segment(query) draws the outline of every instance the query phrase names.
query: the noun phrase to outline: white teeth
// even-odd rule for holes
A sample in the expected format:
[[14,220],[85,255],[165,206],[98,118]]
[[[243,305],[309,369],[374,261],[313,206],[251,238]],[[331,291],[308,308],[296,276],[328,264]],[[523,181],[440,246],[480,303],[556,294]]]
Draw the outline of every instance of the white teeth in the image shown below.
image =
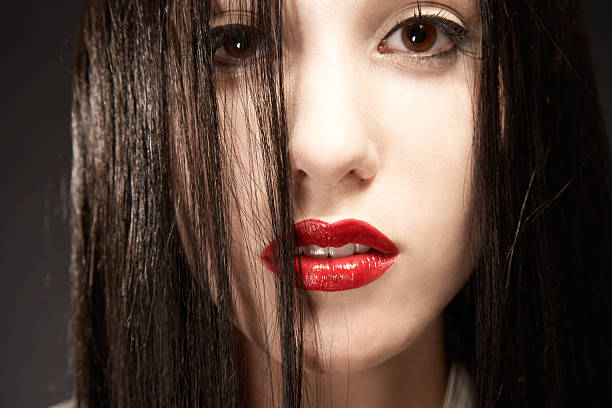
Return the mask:
[[336,247],[329,247],[329,254],[330,258],[338,258],[353,255],[355,252],[355,244],[351,243],[350,243],[338,248]]
[[359,253],[358,254],[369,252],[371,248],[365,245],[359,244],[355,244],[355,253]]
[[371,250],[371,248],[362,244],[349,243],[341,247],[320,247],[315,245],[299,246],[297,250],[298,254],[310,257],[319,258],[338,258],[350,256],[354,254],[362,254]]
[[308,256],[318,258],[327,258],[329,255],[329,247],[321,247],[314,245],[308,245],[305,250],[305,254]]

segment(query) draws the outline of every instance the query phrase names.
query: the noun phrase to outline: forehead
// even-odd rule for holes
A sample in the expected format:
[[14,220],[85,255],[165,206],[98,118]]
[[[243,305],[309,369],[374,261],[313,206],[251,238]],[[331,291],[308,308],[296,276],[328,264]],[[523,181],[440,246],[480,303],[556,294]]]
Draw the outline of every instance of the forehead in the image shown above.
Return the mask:
[[[282,3],[288,16],[292,18],[298,18],[310,15],[315,16],[324,14],[328,16],[333,15],[338,15],[348,17],[358,14],[366,14],[370,15],[395,9],[399,7],[420,5],[425,6],[439,6],[449,8],[466,17],[474,13],[478,0],[442,0],[434,2],[430,1],[400,0],[284,0]],[[251,8],[252,3],[257,3],[257,1],[247,0],[211,0],[211,6],[214,13],[232,10],[242,10]]]

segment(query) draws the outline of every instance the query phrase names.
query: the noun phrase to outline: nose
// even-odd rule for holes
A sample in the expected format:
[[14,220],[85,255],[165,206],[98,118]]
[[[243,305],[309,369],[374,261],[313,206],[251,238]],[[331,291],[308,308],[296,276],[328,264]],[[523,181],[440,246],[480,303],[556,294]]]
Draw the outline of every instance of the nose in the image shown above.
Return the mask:
[[293,96],[290,100],[292,107],[290,122],[290,148],[293,176],[300,184],[324,190],[331,190],[346,182],[371,181],[376,175],[380,165],[375,143],[373,122],[368,119],[367,88],[357,69],[351,67],[347,61],[339,61],[337,49],[303,63],[295,74],[294,82],[291,87]]

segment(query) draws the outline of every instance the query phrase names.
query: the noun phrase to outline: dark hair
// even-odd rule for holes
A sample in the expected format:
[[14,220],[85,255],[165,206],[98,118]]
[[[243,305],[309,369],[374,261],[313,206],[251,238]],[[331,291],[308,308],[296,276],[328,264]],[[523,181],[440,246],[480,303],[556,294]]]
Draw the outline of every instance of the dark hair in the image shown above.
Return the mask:
[[[77,45],[74,87],[72,196],[73,200],[72,268],[74,276],[73,347],[78,406],[243,406],[243,366],[236,347],[230,278],[232,266],[228,210],[233,201],[231,147],[225,136],[216,96],[219,79],[212,64],[208,1],[166,1],[87,0]],[[477,406],[609,406],[608,275],[612,264],[610,152],[597,99],[581,14],[575,0],[481,0],[482,52],[474,145],[474,213],[480,248],[479,261],[469,281],[446,310],[449,349],[462,359],[474,379]],[[250,80],[257,104],[257,143],[265,168],[264,179],[273,236],[286,236],[277,251],[281,271],[277,286],[282,353],[283,405],[298,407],[302,398],[302,329],[306,308],[293,285],[291,184],[282,75],[281,1],[253,1],[254,24],[262,28],[262,46],[269,48],[257,62]],[[184,249],[176,223],[176,210],[190,214]]]

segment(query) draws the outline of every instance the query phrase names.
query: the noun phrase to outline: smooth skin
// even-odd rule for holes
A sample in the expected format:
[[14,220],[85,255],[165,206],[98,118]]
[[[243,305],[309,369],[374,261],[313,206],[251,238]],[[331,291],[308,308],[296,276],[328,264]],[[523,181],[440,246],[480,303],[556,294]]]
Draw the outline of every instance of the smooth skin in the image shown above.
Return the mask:
[[[387,235],[399,249],[398,260],[381,278],[361,288],[338,292],[308,292],[308,296],[316,326],[305,325],[306,381],[309,396],[305,406],[315,404],[314,386],[318,378],[322,393],[318,406],[383,407],[442,407],[450,363],[445,356],[442,311],[468,280],[475,262],[470,213],[476,58],[467,50],[476,44],[478,12],[471,0],[421,2],[422,15],[435,15],[463,26],[472,36],[461,43],[465,51],[452,52],[454,38],[441,39],[439,48],[418,54],[401,48],[402,42],[389,35],[397,23],[418,13],[416,2],[396,0],[287,0],[285,7],[285,61],[288,116],[296,221],[314,217],[331,223],[348,217],[366,221]],[[262,167],[254,134],[255,114],[248,89],[242,86],[244,76],[236,74],[225,84],[218,101],[226,113],[223,122],[235,148],[237,200],[234,211],[236,320],[247,371],[248,406],[280,405],[280,356],[273,277],[258,258],[272,237],[257,233],[265,218],[265,192],[260,188]],[[232,23],[232,5],[222,0],[215,8],[212,27]],[[324,373],[318,376],[314,372],[317,365]]]

